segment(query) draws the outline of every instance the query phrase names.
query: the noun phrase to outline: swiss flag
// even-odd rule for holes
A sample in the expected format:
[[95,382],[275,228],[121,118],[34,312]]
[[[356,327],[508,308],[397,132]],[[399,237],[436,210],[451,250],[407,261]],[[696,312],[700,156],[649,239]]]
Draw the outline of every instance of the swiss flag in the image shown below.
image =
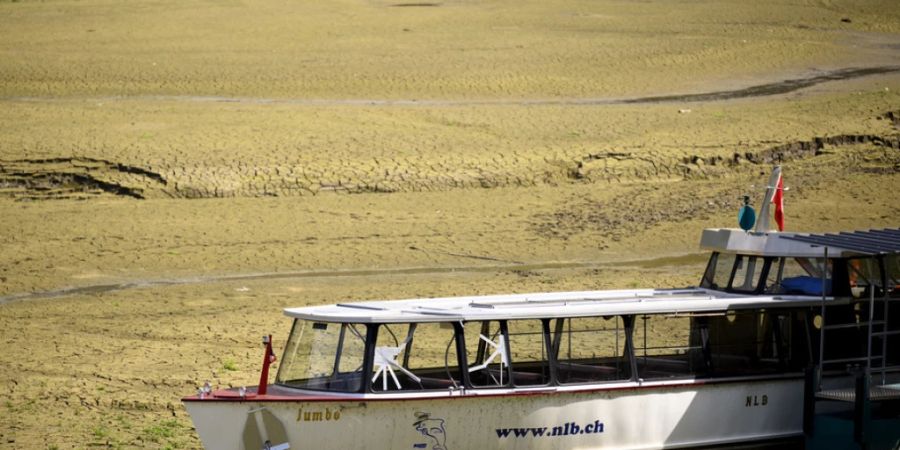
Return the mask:
[[784,219],[783,190],[784,192],[783,183],[783,177],[779,176],[772,202],[775,204],[774,218],[777,224],[779,231],[784,231]]

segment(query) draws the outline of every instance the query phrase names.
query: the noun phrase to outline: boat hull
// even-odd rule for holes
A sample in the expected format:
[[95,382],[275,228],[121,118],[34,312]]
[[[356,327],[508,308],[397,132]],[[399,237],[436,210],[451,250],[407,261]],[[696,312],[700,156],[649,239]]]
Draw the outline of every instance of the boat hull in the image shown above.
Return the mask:
[[326,449],[373,448],[451,450],[472,449],[581,449],[604,448],[630,449],[672,448],[723,444],[802,435],[803,379],[625,386],[608,389],[516,392],[492,395],[448,395],[436,398],[364,399],[282,398],[263,401],[246,400],[186,399],[185,403],[205,448],[245,450],[264,448],[266,440],[273,449]]

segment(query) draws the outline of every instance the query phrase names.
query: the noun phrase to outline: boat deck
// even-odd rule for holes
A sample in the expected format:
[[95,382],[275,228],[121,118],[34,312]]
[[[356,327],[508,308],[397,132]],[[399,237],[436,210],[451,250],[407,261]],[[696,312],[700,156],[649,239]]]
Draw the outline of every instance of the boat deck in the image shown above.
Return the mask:
[[[900,383],[893,385],[889,385],[871,386],[869,390],[869,399],[874,402],[894,400],[900,400]],[[830,389],[820,391],[815,394],[818,399],[853,403],[856,399],[856,390],[852,387],[848,388]]]

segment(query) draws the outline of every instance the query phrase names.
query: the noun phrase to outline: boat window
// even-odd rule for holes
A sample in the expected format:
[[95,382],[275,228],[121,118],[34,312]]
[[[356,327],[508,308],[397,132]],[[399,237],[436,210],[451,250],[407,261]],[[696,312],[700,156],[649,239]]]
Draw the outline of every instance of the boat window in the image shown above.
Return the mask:
[[452,323],[415,323],[411,324],[385,324],[379,326],[374,353],[373,366],[371,378],[373,391],[424,390],[440,389],[444,390],[461,385],[456,344],[456,333]]
[[[780,258],[774,260],[767,276],[765,292],[773,294],[800,295],[822,295],[822,272],[823,258]],[[826,295],[831,295],[831,260],[827,266],[825,283]]]
[[883,297],[885,293],[879,261],[874,258],[865,258],[863,259],[851,259],[847,260],[847,265],[849,282],[852,294],[856,297],[868,298],[874,287],[874,293],[877,298]]
[[763,265],[764,259],[760,257],[755,256],[737,255],[734,266],[734,274],[730,286],[730,290],[744,292],[754,292],[759,284],[760,278],[763,271]]
[[886,256],[884,260],[887,279],[888,296],[895,298],[900,298],[900,255],[894,255]]
[[700,313],[688,316],[652,315],[638,317],[633,334],[638,376],[644,380],[686,377],[728,377],[773,374],[802,370],[812,358],[804,324],[806,317],[805,312],[788,310],[774,311],[753,310],[722,313]]
[[544,322],[540,320],[512,320],[507,323],[508,327],[513,383],[518,386],[531,385],[545,385],[551,381],[548,348],[544,326]]
[[711,256],[707,269],[701,282],[701,287],[717,290],[725,290],[728,286],[729,281],[731,277],[736,257],[734,254],[714,252]]
[[770,294],[777,294],[782,293],[781,282],[783,275],[786,258],[781,257],[773,259],[767,275],[766,286],[763,292]]
[[715,252],[711,257],[701,283],[701,287],[711,289],[752,293],[759,289],[762,276],[766,267],[764,258],[750,255],[739,255],[728,253],[721,253]]
[[563,384],[586,383],[629,379],[631,376],[630,363],[626,353],[626,333],[622,317],[614,316],[563,319],[555,320],[552,325],[554,335],[553,346],[556,352],[556,371],[559,382]]
[[768,313],[764,311],[741,311],[718,315],[713,315],[696,319],[700,324],[699,329],[706,329],[706,337],[700,338],[707,341],[706,361],[711,376],[737,376],[776,373],[783,370],[802,368],[804,352],[791,345],[795,320],[790,312]]
[[[872,313],[874,335],[870,339],[872,354],[876,365],[881,365],[881,354],[886,356],[885,366],[892,367],[900,366],[900,329],[900,307],[895,300],[888,300],[887,304],[883,303],[885,298],[900,297],[898,282],[898,255],[891,255],[882,259],[870,258],[848,259],[847,266],[850,289],[853,296],[862,300],[854,303],[852,311],[844,311],[845,316],[857,323],[867,323],[869,319],[869,299],[874,295],[875,304]],[[862,342],[865,338],[865,334],[852,330],[834,330],[827,336],[837,335],[842,342]],[[842,352],[834,349],[839,346],[829,346],[831,357],[839,359],[844,358],[863,357],[858,349],[864,349],[869,343],[864,343],[857,346],[856,350],[849,348]],[[882,277],[882,262],[884,266],[884,277]],[[837,309],[831,306],[830,311]]]
[[[887,332],[886,343],[886,366],[896,368],[900,367],[900,303],[895,300],[890,300],[887,304],[887,324],[886,328]],[[900,297],[900,255],[891,255],[884,258],[888,292],[888,296],[895,299]]]
[[505,325],[499,321],[486,321],[482,322],[465,322],[464,331],[469,378],[471,384],[475,387],[491,387],[506,386],[510,384],[508,348],[504,331]]
[[702,351],[701,330],[693,328],[696,324],[689,316],[671,315],[645,315],[637,317],[634,325],[633,342],[639,378],[646,379],[664,379],[695,376],[705,374]]
[[298,388],[350,392],[358,392],[362,386],[362,368],[364,359],[366,326],[358,324],[320,323],[303,320],[295,320],[276,379],[277,384]]

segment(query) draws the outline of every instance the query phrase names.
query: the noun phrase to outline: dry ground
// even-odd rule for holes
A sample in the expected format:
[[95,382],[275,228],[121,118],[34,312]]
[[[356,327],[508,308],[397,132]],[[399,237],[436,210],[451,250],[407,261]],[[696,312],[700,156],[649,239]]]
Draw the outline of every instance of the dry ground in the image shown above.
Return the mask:
[[[772,164],[786,167],[788,229],[818,231],[898,225],[900,176],[900,13],[893,1],[645,1],[424,2],[330,1],[299,5],[278,3],[117,1],[0,2],[0,343],[0,448],[194,448],[200,445],[178,400],[207,380],[222,387],[256,383],[261,334],[273,332],[278,348],[287,331],[280,308],[342,300],[641,286],[682,286],[696,282],[704,260],[697,247],[700,228],[734,226],[740,195],[750,194],[757,204]],[[881,74],[854,77],[852,70],[868,68]]]

